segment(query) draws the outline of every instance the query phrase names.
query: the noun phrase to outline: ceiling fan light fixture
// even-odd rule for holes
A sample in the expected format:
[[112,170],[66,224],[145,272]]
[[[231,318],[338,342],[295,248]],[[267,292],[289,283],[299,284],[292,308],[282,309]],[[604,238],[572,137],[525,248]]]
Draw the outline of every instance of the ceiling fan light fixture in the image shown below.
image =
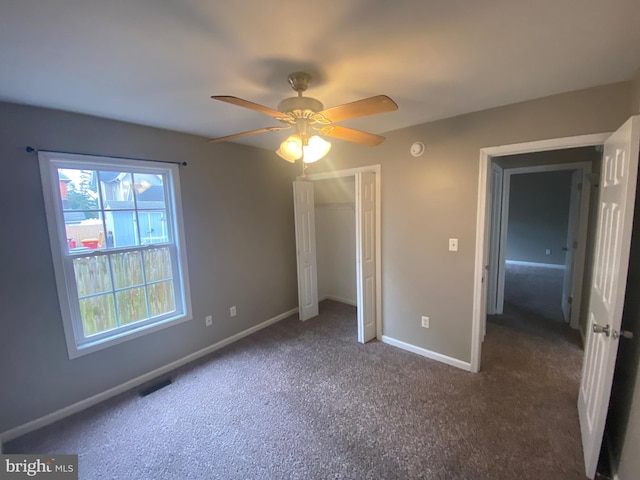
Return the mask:
[[331,147],[331,143],[316,135],[315,135],[308,139],[308,145],[304,146],[304,163],[312,163],[322,158],[330,151]]
[[319,136],[315,135],[308,139],[307,144],[303,146],[302,138],[297,133],[289,136],[286,140],[281,143],[279,148],[276,152],[280,157],[292,163],[303,157],[304,151],[304,163],[312,163],[321,159],[328,153],[331,148],[332,144]]
[[297,160],[302,157],[302,139],[296,134],[289,136],[286,140],[281,143],[279,148],[276,152],[280,157],[291,163],[293,163]]

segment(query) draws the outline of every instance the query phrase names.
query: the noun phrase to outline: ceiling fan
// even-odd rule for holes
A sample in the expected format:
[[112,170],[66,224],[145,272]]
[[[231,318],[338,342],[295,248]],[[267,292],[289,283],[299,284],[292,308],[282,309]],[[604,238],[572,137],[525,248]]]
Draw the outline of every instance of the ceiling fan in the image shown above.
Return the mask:
[[287,77],[292,89],[297,92],[297,96],[286,98],[278,104],[277,110],[233,96],[212,96],[213,99],[257,111],[272,117],[284,125],[267,127],[208,140],[212,142],[223,142],[255,134],[284,130],[294,128],[295,132],[282,143],[276,153],[286,160],[292,163],[301,158],[304,163],[311,163],[323,157],[331,149],[331,144],[316,134],[319,134],[369,146],[377,146],[384,140],[382,136],[334,124],[344,120],[398,110],[397,104],[388,96],[380,95],[326,109],[320,101],[314,98],[301,96],[313,78],[307,72],[294,72]]

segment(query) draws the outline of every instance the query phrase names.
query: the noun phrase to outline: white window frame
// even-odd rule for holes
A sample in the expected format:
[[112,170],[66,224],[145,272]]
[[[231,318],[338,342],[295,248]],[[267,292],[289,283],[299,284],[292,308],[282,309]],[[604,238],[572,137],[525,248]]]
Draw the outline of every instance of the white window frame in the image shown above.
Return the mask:
[[[192,319],[192,313],[185,241],[178,165],[166,162],[151,163],[147,161],[108,157],[42,151],[38,152],[43,193],[56,281],[68,353],[70,360]],[[168,232],[170,242],[146,246],[142,245],[107,251],[112,253],[122,251],[142,251],[148,248],[155,248],[169,245],[176,252],[172,255],[174,291],[176,308],[175,314],[147,320],[121,327],[90,337],[85,337],[83,331],[73,261],[73,257],[88,255],[69,253],[63,210],[58,181],[57,168],[130,171],[141,173],[161,173],[166,175],[166,212],[171,221],[173,229]],[[102,250],[95,255],[104,255],[106,251]]]

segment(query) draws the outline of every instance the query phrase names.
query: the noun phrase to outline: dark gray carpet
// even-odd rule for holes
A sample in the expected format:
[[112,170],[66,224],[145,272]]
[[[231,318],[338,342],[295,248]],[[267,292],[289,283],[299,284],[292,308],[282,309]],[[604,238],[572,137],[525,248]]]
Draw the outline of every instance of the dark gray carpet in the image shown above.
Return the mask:
[[490,323],[483,349],[483,373],[472,374],[375,341],[363,346],[356,342],[356,308],[329,301],[321,303],[321,316],[303,323],[292,317],[261,331],[174,373],[174,383],[144,398],[128,393],[4,445],[7,453],[80,453],[80,479],[509,479],[584,479],[576,405],[582,352],[574,345],[557,339],[553,341]]
[[505,281],[504,298],[506,302],[529,314],[543,319],[564,322],[561,306],[564,274],[564,269],[512,264],[507,263],[505,271]]

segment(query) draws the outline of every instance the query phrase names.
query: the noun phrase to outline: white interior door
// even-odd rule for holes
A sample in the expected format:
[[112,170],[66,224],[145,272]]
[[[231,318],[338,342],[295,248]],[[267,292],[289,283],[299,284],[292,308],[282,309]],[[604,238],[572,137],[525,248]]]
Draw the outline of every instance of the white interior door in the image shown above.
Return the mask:
[[640,134],[640,115],[631,118],[605,142],[600,189],[597,235],[586,341],[586,348],[578,404],[586,474],[590,479],[594,478],[598,460],[609,402],[619,338],[627,275],[637,175]]
[[503,181],[503,168],[492,162],[491,169],[491,178],[490,182],[491,194],[491,210],[489,247],[489,251],[487,279],[487,314],[493,314],[498,313],[496,309],[498,290],[498,281],[499,259],[501,232],[502,191]]
[[376,189],[374,173],[362,172],[356,175],[356,242],[358,313],[358,342],[364,343],[376,338],[376,261],[375,240],[376,228],[375,221],[376,217],[375,212],[376,202],[375,195]]
[[297,180],[293,182],[295,226],[297,261],[299,312],[299,320],[306,320],[318,315],[317,270],[315,226],[314,182]]

